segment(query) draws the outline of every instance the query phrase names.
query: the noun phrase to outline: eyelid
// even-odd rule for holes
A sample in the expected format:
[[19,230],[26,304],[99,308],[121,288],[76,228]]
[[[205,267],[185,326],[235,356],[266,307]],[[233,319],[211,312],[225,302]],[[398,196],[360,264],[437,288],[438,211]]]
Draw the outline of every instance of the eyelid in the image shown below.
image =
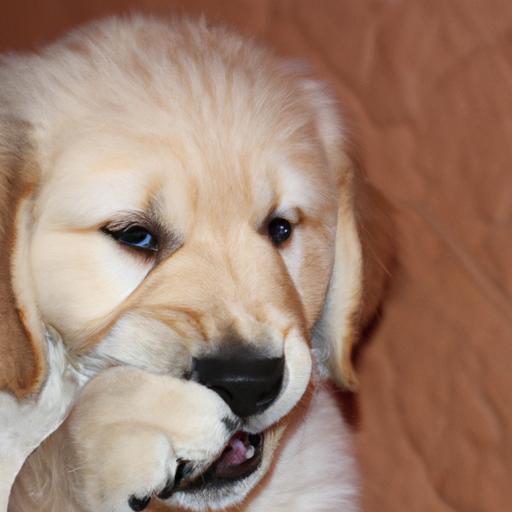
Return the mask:
[[[129,250],[133,250],[140,254],[155,254],[160,252],[160,230],[158,225],[149,218],[145,213],[133,212],[120,212],[116,219],[107,222],[100,227],[101,231],[115,240],[116,242],[121,244]],[[144,247],[129,243],[121,239],[124,233],[132,228],[138,228],[147,232],[154,242],[154,247]]]
[[155,264],[171,255],[181,248],[185,242],[185,236],[177,230],[173,230],[160,221],[156,215],[147,214],[144,212],[119,212],[114,219],[109,220],[99,227],[100,231],[113,238],[111,232],[124,230],[132,226],[139,226],[147,231],[155,238],[158,248],[156,251],[123,244],[128,250],[132,250],[141,255],[150,255]]
[[105,223],[101,228],[104,231],[120,231],[128,228],[134,226],[139,226],[147,230],[152,233],[156,232],[155,224],[143,214],[132,213],[125,216],[121,216],[115,220],[112,220]]
[[[159,246],[158,237],[153,234],[150,230],[138,224],[132,224],[125,227],[117,228],[112,228],[105,226],[101,228],[101,231],[115,240],[131,249],[158,252],[159,250]],[[132,243],[123,239],[123,236],[127,236],[131,228],[140,228],[141,231],[147,235],[144,240],[149,236],[152,244],[148,246],[140,245],[137,243]]]
[[292,225],[296,225],[300,223],[302,217],[301,213],[297,208],[291,207],[281,207],[276,208],[270,217],[270,221],[276,218],[282,218],[286,220],[292,224]]

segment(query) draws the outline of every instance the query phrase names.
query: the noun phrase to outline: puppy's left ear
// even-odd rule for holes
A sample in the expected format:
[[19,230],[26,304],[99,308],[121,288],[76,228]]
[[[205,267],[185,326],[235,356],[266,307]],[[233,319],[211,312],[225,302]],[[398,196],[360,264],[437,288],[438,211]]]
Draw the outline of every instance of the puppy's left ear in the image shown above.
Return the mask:
[[[29,176],[34,175],[27,167],[28,144],[25,144],[27,131],[25,124],[11,119],[7,115],[0,118],[0,231],[2,243],[0,254],[0,390],[9,390],[20,399],[38,391],[46,375],[46,347],[42,323],[34,319],[27,308],[21,307],[19,289],[16,291],[13,276],[18,273],[23,280],[28,280],[27,269],[19,260],[25,253],[22,240],[24,236],[19,207],[21,198],[27,195],[34,186]],[[25,294],[24,301],[30,301],[30,290],[24,289]],[[34,328],[28,327],[29,322]]]
[[375,317],[389,277],[394,258],[394,230],[390,215],[391,207],[380,193],[366,182],[360,169],[350,151],[342,130],[335,103],[325,91],[317,84],[312,87],[310,82],[310,89],[316,88],[316,99],[311,100],[317,111],[317,121],[321,139],[324,143],[329,164],[334,174],[338,191],[338,211],[334,266],[324,307],[312,333],[313,350],[321,372],[330,376],[337,385],[353,390],[357,387],[357,380],[352,361],[352,348],[359,336]]

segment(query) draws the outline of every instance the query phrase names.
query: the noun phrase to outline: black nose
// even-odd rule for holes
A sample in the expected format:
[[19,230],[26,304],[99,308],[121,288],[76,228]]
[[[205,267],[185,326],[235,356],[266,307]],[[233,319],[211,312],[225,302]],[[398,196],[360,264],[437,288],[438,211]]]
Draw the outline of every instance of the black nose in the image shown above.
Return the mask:
[[237,416],[245,418],[262,412],[270,406],[280,393],[284,370],[284,357],[272,358],[256,356],[253,350],[243,348],[216,354],[208,357],[194,358],[193,365],[192,378],[219,394]]

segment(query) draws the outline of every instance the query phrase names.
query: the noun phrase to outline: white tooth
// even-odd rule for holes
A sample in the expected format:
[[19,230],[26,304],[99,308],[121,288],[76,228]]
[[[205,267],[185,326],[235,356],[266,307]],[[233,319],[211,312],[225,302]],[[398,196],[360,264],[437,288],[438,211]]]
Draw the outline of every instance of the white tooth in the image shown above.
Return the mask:
[[255,452],[255,448],[251,445],[252,446],[249,446],[246,452],[246,459],[248,459],[252,458]]

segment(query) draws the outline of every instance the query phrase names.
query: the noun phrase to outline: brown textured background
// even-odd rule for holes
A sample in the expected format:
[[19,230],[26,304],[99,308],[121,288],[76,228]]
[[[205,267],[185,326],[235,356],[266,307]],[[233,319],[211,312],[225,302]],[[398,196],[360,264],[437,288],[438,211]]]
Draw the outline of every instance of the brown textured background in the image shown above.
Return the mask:
[[399,263],[381,321],[370,341],[362,347],[357,360],[361,389],[357,398],[359,413],[356,441],[363,478],[363,499],[365,512],[503,512],[512,510],[512,375],[510,370],[512,359],[512,171],[512,2],[506,0],[155,0],[0,0],[0,50],[33,48],[51,40],[77,24],[108,14],[137,10],[162,15],[173,13],[205,14],[211,19],[223,21],[276,48],[281,54],[307,59],[337,90],[370,180],[395,203],[399,240]]

